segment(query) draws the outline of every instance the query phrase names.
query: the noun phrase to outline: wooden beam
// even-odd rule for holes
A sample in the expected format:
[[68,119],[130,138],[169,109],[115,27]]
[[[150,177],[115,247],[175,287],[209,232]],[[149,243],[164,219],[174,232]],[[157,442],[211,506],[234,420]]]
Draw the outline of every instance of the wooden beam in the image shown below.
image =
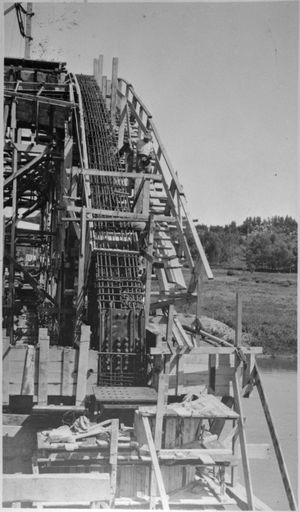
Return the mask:
[[62,382],[62,386],[61,393],[63,396],[72,395],[73,393],[73,382],[72,373],[74,369],[74,362],[73,364],[74,356],[74,349],[68,348],[70,347],[65,347],[63,350],[63,363]]
[[253,372],[256,385],[263,409],[269,430],[271,437],[282,479],[287,498],[289,504],[290,510],[297,510],[297,506],[296,501],[290,481],[286,465],[280,445],[279,438],[275,428],[267,399],[264,390],[259,370],[257,364],[255,363]]
[[4,15],[4,16],[6,15],[14,9],[15,9],[16,5],[17,4],[14,4],[12,5],[6,9],[5,8]]
[[203,310],[203,281],[204,283],[203,274],[203,267],[201,267],[199,271],[197,282],[197,286],[196,288],[197,292],[196,313],[196,326],[198,323],[199,329],[201,324],[200,322],[200,318]]
[[95,169],[85,169],[77,173],[84,176],[106,176],[114,178],[123,178],[140,179],[142,178],[146,180],[151,180],[159,182],[162,181],[161,175],[157,174],[143,173],[116,171],[107,171]]
[[38,390],[38,405],[47,405],[48,393],[48,373],[47,368],[48,370],[49,350],[49,339],[48,332],[46,328],[39,328],[39,359]]
[[148,417],[142,416],[142,421],[144,428],[147,441],[151,457],[153,467],[155,475],[160,496],[162,504],[163,510],[169,510],[168,497],[166,493],[163,481],[162,475],[157,456],[152,436]]
[[87,377],[88,363],[89,350],[90,338],[90,327],[82,324],[81,329],[81,336],[79,348],[78,372],[77,374],[76,397],[76,405],[81,405],[84,400],[86,396]]
[[119,423],[119,419],[112,419],[111,429],[110,452],[110,457],[109,461],[111,466],[111,484],[110,507],[114,507],[115,500],[116,496],[117,484],[117,473],[118,451],[118,445]]
[[59,107],[71,108],[75,108],[76,104],[72,102],[58,99],[44,96],[40,96],[30,95],[22,92],[18,92],[6,89],[5,88],[4,95],[6,97],[11,97],[22,100],[33,102],[38,105],[42,103]]
[[102,83],[103,65],[103,55],[99,55],[98,60],[98,64],[97,75],[96,79],[99,87],[101,90]]
[[5,138],[7,126],[8,117],[9,113],[9,108],[10,108],[8,103],[7,102],[4,106],[4,110],[3,114],[4,118],[3,123],[3,131],[4,141],[5,143]]
[[241,451],[246,493],[247,495],[247,502],[250,510],[254,510],[254,503],[252,483],[249,463],[245,432],[244,428],[243,419],[244,418],[241,401],[238,378],[236,371],[232,379],[234,394],[236,412],[240,415],[237,421],[238,425],[239,436]]
[[32,18],[33,13],[32,12],[32,2],[27,2],[26,15],[25,14],[26,19],[25,28],[25,48],[24,55],[25,59],[30,59],[31,42],[32,42],[31,32]]
[[118,143],[117,147],[119,151],[122,147],[124,143],[125,122],[126,118],[127,108],[126,99],[122,98],[120,106],[120,115],[119,126],[118,139]]
[[93,75],[96,80],[97,80],[98,72],[98,60],[99,59],[95,58],[93,60]]
[[[131,211],[133,212],[138,201],[139,201],[140,197],[141,194],[145,183],[145,178],[143,178],[141,179],[136,192],[135,193],[134,201],[133,202],[131,207]],[[140,213],[144,213],[143,211],[141,212],[137,212]]]
[[113,56],[112,66],[112,70],[111,91],[111,119],[113,126],[115,123],[116,106],[117,96],[118,74],[118,58],[114,57]]
[[83,297],[85,285],[85,266],[86,246],[87,224],[86,213],[87,209],[84,205],[81,209],[80,235],[80,239],[78,261],[78,273],[77,296],[77,311],[79,312],[81,308],[81,304],[84,297]]
[[146,269],[145,267],[146,272],[145,295],[145,304],[144,308],[145,316],[145,325],[147,326],[149,318],[150,307],[151,287],[152,265],[153,248],[154,238],[154,222],[153,217],[154,216],[150,215],[149,226],[148,241],[147,250]]
[[26,502],[46,502],[50,503],[56,501],[66,503],[73,503],[80,502],[84,499],[89,502],[96,501],[108,501],[110,496],[110,487],[109,476],[107,473],[71,474],[66,473],[50,474],[45,474],[36,475],[28,474],[7,474],[2,476],[3,489],[2,496],[2,502],[9,502],[17,501]]

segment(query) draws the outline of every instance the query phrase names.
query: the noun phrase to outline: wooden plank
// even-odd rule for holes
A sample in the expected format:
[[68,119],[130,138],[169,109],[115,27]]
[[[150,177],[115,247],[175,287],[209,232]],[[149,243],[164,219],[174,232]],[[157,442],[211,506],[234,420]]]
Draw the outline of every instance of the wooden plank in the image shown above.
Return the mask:
[[272,417],[269,406],[263,387],[260,375],[257,364],[255,362],[254,371],[254,376],[255,382],[259,395],[269,430],[271,437],[277,460],[286,494],[289,504],[290,510],[297,510],[297,506],[296,501],[290,481],[286,465],[281,448],[278,435],[277,434]]
[[94,350],[89,350],[88,359],[87,385],[87,392],[86,390],[87,395],[91,395],[94,394],[94,389],[96,385],[97,387],[98,377],[98,360],[99,358],[98,351]]
[[89,354],[90,334],[90,327],[82,324],[81,331],[81,336],[79,350],[79,354],[78,369],[76,391],[76,405],[81,405],[84,400],[86,395],[87,381],[88,359]]
[[34,382],[35,360],[35,356],[36,352],[34,347],[29,345],[27,348],[26,357],[22,381],[21,395],[34,395]]
[[174,319],[174,323],[175,323],[179,331],[184,342],[188,347],[193,349],[194,347],[194,346],[189,337],[189,336],[184,329],[180,321],[176,316]]
[[2,498],[3,502],[24,501],[46,502],[59,501],[66,503],[72,503],[81,502],[85,496],[89,502],[94,501],[105,501],[109,500],[110,494],[110,488],[109,475],[105,473],[75,474],[67,474],[61,473],[59,474],[41,474],[37,475],[27,474],[7,474],[2,476],[3,490]]
[[39,328],[39,360],[38,383],[38,405],[47,405],[48,393],[48,372],[49,346],[49,337],[47,333],[47,329],[43,328]]
[[10,358],[11,354],[10,339],[6,332],[3,328],[2,335],[2,372],[3,370],[2,377],[2,401],[3,405],[9,405],[9,397],[10,377],[9,379],[10,373]]
[[83,176],[100,176],[106,177],[108,176],[116,178],[122,178],[127,179],[125,178],[139,179],[144,178],[142,179],[158,182],[162,180],[161,176],[157,174],[141,173],[134,172],[116,171],[108,171],[92,168],[87,169],[83,169],[79,174]]
[[118,445],[119,423],[119,419],[113,419],[112,422],[111,429],[110,452],[110,457],[109,461],[111,466],[110,487],[110,507],[114,507],[115,497],[116,499],[117,481],[117,472],[118,450]]
[[231,461],[232,457],[232,453],[230,449],[224,448],[195,448],[191,449],[187,448],[173,448],[171,449],[162,449],[158,452],[158,456],[160,460],[170,460],[179,459],[184,461],[184,459],[189,460],[198,460],[203,457],[209,457],[210,464],[217,462],[227,461],[225,460]]
[[237,374],[236,372],[232,380],[233,386],[235,403],[235,407],[239,417],[237,421],[238,427],[242,459],[243,468],[245,484],[247,496],[247,502],[250,510],[254,510],[254,503],[252,483],[249,463],[245,432],[243,422],[243,418],[244,418],[241,401]]
[[173,328],[172,326],[173,335],[175,338],[178,345],[180,349],[183,349],[185,347],[185,343],[182,338],[181,332],[179,330],[177,325],[174,320]]
[[169,510],[168,497],[166,493],[160,468],[153,440],[151,431],[148,417],[142,416],[142,421],[144,428],[151,456],[154,471],[161,500],[162,504],[163,510]]
[[62,384],[62,395],[65,396],[72,395],[74,382],[74,377],[73,373],[75,368],[75,353],[74,355],[75,350],[70,348],[64,348],[63,353],[63,361]]
[[[52,346],[50,346],[49,349],[49,363],[54,362],[61,362],[63,361],[63,357],[64,347]],[[75,355],[76,351],[75,349],[69,349],[72,350],[73,355],[73,359],[75,359]]]
[[[214,354],[233,354],[237,351],[236,350],[234,346],[231,347],[227,346],[214,346],[209,345],[205,346],[196,347],[189,353],[193,355]],[[243,347],[242,349],[244,354],[249,354],[251,353],[255,354],[259,354],[263,351],[261,347],[253,347],[249,348],[247,347]]]

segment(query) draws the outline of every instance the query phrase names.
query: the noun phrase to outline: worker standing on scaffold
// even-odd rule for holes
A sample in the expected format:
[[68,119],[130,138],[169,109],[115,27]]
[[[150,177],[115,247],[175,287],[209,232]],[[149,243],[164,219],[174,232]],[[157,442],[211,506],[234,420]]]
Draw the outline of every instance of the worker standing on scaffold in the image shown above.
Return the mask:
[[137,154],[137,163],[136,167],[138,172],[142,172],[151,173],[151,159],[154,158],[154,150],[152,142],[152,135],[150,130],[146,130],[144,134],[144,138],[138,141],[136,146]]

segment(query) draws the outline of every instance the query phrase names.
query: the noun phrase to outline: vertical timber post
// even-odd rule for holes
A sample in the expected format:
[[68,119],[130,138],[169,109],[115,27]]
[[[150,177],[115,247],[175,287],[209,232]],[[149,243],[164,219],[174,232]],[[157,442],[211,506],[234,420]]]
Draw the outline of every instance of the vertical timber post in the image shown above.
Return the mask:
[[49,349],[49,339],[48,332],[46,328],[39,328],[39,357],[38,388],[38,405],[47,405],[48,393],[48,371]]
[[116,107],[117,95],[118,75],[118,58],[114,57],[113,56],[112,66],[112,70],[111,91],[111,120],[113,127],[115,124]]
[[99,59],[95,58],[93,60],[93,75],[96,80],[97,80],[98,74],[98,68],[99,70],[98,64],[98,60]]
[[25,35],[26,33],[25,40],[25,54],[24,52],[25,59],[30,59],[31,41],[32,40],[31,33],[31,28],[32,22],[31,24],[31,19],[33,15],[32,10],[32,3],[28,1],[26,9],[26,18]]
[[149,220],[149,227],[148,244],[146,260],[146,273],[145,296],[145,325],[147,326],[149,318],[150,308],[151,283],[152,267],[153,252],[154,236],[154,222],[153,215],[150,215]]
[[103,55],[99,55],[98,61],[97,72],[96,80],[99,87],[101,90],[102,85],[102,81],[103,67]]
[[2,331],[2,405],[9,405],[9,394],[10,372],[10,339],[6,332],[5,328]]
[[101,88],[103,99],[106,106],[107,87],[107,78],[106,76],[102,76],[101,83]]
[[[249,510],[255,510],[254,505],[254,500],[251,475],[250,470],[244,423],[244,419],[240,391],[240,361],[236,352],[235,357],[235,370],[232,382],[235,405],[235,409],[239,416],[237,421],[243,469],[247,500]],[[236,294],[236,323],[235,342],[235,346],[237,349],[241,346],[242,332],[242,302],[238,291]],[[232,474],[232,482],[234,485],[234,474]],[[233,453],[234,451],[234,444],[233,446]]]
[[90,327],[86,325],[81,325],[81,334],[79,348],[78,368],[77,373],[76,396],[76,406],[81,405],[84,400],[86,395],[87,381],[87,375],[89,354],[90,334]]
[[[154,442],[156,451],[160,450],[162,445],[163,422],[165,411],[168,401],[168,387],[169,383],[170,361],[170,356],[165,354],[166,362],[164,369],[160,371],[158,383],[158,393],[156,413],[155,432]],[[171,345],[174,314],[174,305],[170,303],[168,310],[168,318],[166,330],[166,342]],[[150,508],[155,508],[155,500],[157,488],[154,470],[152,467],[150,482]]]
[[235,341],[235,345],[236,347],[240,347],[242,342],[242,301],[239,293],[237,291],[236,296],[236,320]]
[[118,136],[118,150],[122,148],[124,141],[125,124],[127,111],[127,99],[123,97],[120,101],[120,120]]
[[[236,323],[235,334],[235,338],[234,343],[235,347],[239,347],[241,345],[242,323],[242,303],[240,299],[239,293],[237,291],[236,295],[235,312]],[[237,477],[237,467],[231,467],[231,482],[234,487]],[[232,449],[234,455],[236,449],[235,444],[236,446],[236,435],[232,440]],[[239,368],[237,366],[239,362],[235,354],[235,372],[239,372]],[[235,426],[235,420],[233,420],[233,426]],[[239,373],[236,374],[239,375]]]
[[[11,258],[9,266],[9,304],[10,312],[9,331],[10,343],[14,344],[14,319],[15,291],[14,282],[15,270],[14,266],[15,250],[16,220],[17,222],[17,179],[15,178],[12,185],[12,208],[11,221],[10,244],[10,254]],[[12,134],[11,134],[13,142],[16,142],[17,137],[16,106],[16,100],[13,100],[11,110],[11,128]],[[18,152],[16,147],[14,146],[12,160],[12,169],[13,175],[16,174],[18,166]]]
[[203,281],[204,283],[203,274],[203,267],[201,264],[198,274],[197,285],[196,289],[197,293],[196,312],[196,327],[202,328],[201,327],[201,322],[200,318],[203,310]]

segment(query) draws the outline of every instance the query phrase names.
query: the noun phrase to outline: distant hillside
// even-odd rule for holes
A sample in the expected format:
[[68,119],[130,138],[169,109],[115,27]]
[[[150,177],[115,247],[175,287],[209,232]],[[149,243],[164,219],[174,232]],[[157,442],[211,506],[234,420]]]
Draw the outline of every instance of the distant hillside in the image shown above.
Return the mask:
[[[220,265],[227,268],[234,268],[247,269],[251,271],[290,272],[297,272],[297,222],[291,217],[274,216],[265,220],[258,217],[247,217],[239,227],[234,221],[225,226],[207,226],[199,223],[196,228],[211,266]],[[196,250],[191,236],[188,236],[191,252],[195,254]]]

